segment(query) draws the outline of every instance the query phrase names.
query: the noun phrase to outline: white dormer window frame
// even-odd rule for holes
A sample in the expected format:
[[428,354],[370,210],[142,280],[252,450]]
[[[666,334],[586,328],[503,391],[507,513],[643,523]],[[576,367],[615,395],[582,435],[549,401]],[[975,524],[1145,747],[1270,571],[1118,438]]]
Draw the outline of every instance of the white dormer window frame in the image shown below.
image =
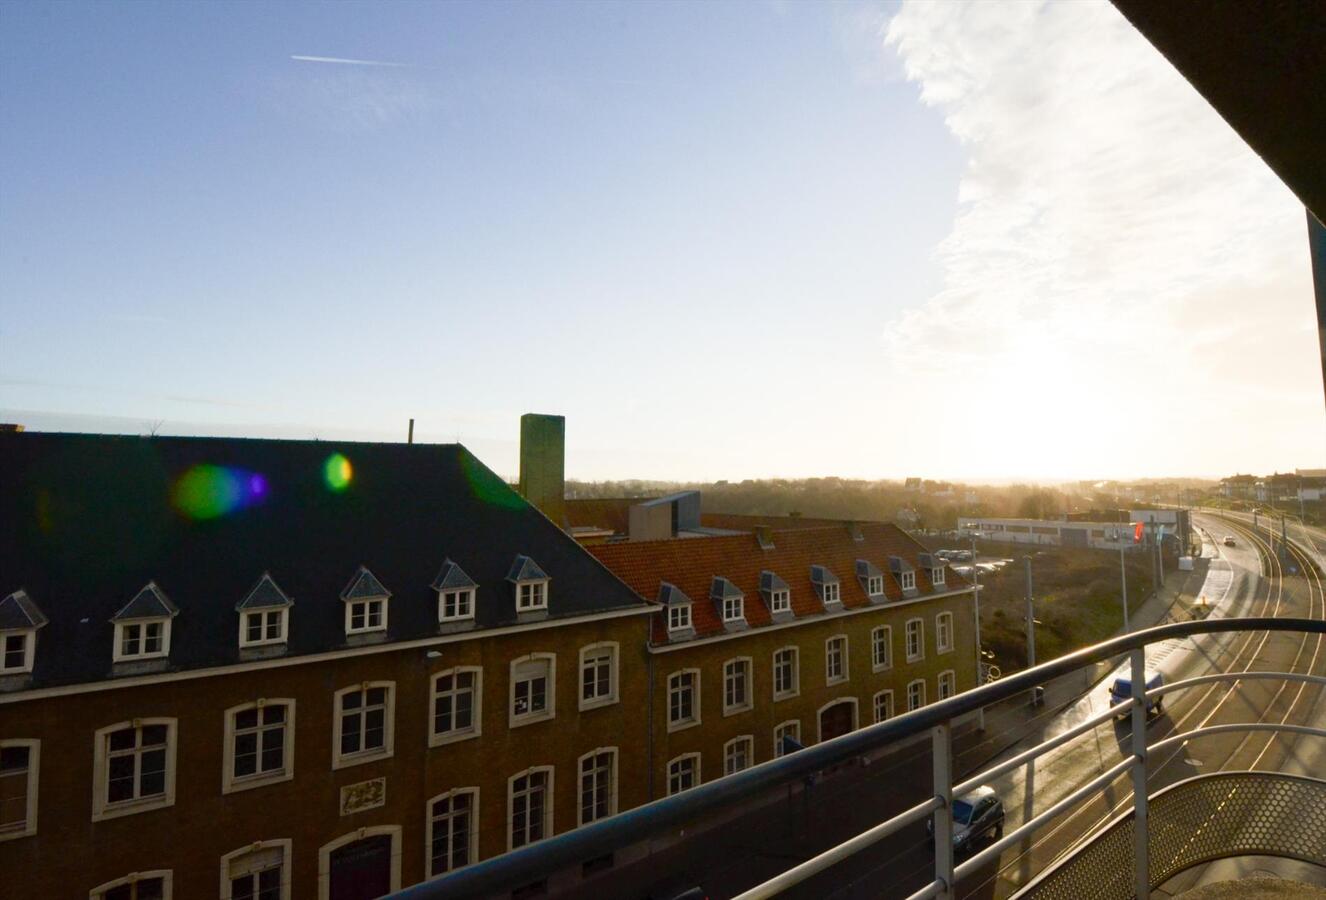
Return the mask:
[[822,587],[824,604],[831,604],[840,603],[840,584],[836,581],[824,583]]
[[773,614],[791,612],[790,594],[790,590],[786,589],[776,589],[770,592],[770,609]]
[[0,677],[28,673],[32,671],[35,658],[36,634],[37,628],[12,629],[0,631]]
[[550,579],[516,581],[516,604],[517,612],[527,612],[547,609],[548,601],[548,587]]
[[744,598],[741,594],[736,596],[726,597],[722,598],[722,618],[725,623],[744,621]]
[[[240,648],[286,644],[288,639],[288,607],[270,607],[241,611],[240,616],[239,644]],[[258,634],[256,638],[251,636],[251,626],[256,626]]]
[[369,597],[345,601],[345,634],[350,635],[381,632],[387,631],[388,619],[387,597]]
[[166,658],[169,654],[172,616],[161,616],[121,620],[114,623],[113,663]]
[[873,575],[868,577],[867,582],[867,592],[871,597],[884,595],[884,580],[882,575]]
[[941,566],[931,568],[931,580],[933,585],[945,585],[945,567]]
[[686,630],[692,628],[691,603],[678,603],[667,606],[667,624],[669,633]]
[[899,580],[901,587],[904,591],[916,589],[915,574],[913,570],[905,570],[900,573]]
[[475,598],[476,590],[472,587],[464,588],[450,588],[439,591],[438,604],[438,622],[446,622],[472,620],[475,614]]

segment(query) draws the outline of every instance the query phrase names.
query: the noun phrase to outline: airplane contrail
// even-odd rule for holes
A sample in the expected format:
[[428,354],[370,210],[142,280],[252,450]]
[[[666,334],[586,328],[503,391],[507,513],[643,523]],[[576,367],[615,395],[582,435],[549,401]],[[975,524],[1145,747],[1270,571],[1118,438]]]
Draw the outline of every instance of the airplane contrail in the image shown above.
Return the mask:
[[303,55],[290,55],[291,59],[296,61],[365,66],[390,67],[410,67],[410,64],[392,62],[343,58]]

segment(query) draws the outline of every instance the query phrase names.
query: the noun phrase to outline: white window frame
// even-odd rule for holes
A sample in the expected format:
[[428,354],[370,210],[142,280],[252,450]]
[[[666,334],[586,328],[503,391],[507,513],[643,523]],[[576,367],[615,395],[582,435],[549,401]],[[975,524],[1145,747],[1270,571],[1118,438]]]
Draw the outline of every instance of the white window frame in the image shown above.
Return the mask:
[[[671,672],[667,679],[667,705],[668,725],[667,729],[669,733],[701,725],[701,671],[697,668],[688,668]],[[672,697],[675,689],[673,681],[685,675],[691,675],[691,689],[692,695],[691,702],[692,716],[687,719],[673,720],[672,713]]]
[[[576,765],[577,791],[577,826],[581,827],[614,815],[618,812],[618,786],[619,752],[616,746],[596,748],[578,757]],[[609,777],[609,795],[608,810],[604,816],[586,821],[584,815],[585,773],[583,767],[585,762],[603,754],[611,754],[611,762]]]
[[905,570],[900,573],[899,580],[901,588],[905,591],[910,590],[914,590],[916,586],[915,581],[915,572],[912,570]]
[[[725,743],[723,749],[724,776],[730,775],[756,765],[755,757],[754,740],[753,735],[746,734],[735,737]],[[732,768],[733,755],[738,745],[744,745],[745,753],[745,765],[739,768]]]
[[[0,630],[0,677],[29,673],[33,670],[35,656],[36,634],[36,628]],[[24,640],[23,655],[23,663],[18,667],[4,667],[7,655],[5,646],[11,637],[20,637]]]
[[116,888],[159,877],[163,883],[163,900],[172,900],[173,894],[173,870],[167,869],[136,872],[102,884],[92,889],[89,893],[89,900],[103,900],[106,893]]
[[[425,837],[424,854],[426,878],[432,878],[468,867],[479,860],[479,849],[480,813],[479,809],[481,792],[479,786],[467,786],[446,791],[427,800],[425,806]],[[435,803],[466,794],[471,796],[469,811],[470,823],[468,842],[468,853],[470,861],[463,866],[451,867],[438,871],[433,869],[433,842],[436,824],[433,814],[433,807]]]
[[946,576],[944,566],[938,566],[931,569],[931,577],[932,585],[936,586],[945,584]]
[[[431,673],[429,681],[430,688],[426,732],[429,736],[429,746],[434,747],[478,737],[482,735],[482,718],[483,668],[475,666],[459,666]],[[436,710],[436,702],[441,695],[438,689],[438,682],[443,678],[449,676],[453,678],[462,674],[473,674],[473,696],[471,726],[465,729],[454,729],[444,732],[435,732]]]
[[791,612],[790,589],[776,589],[770,592],[770,605],[771,613],[777,614],[782,613]]
[[[345,601],[345,632],[346,636],[361,634],[367,634],[388,631],[388,597],[369,597]],[[379,604],[381,608],[381,619],[379,625],[369,625],[370,612],[372,604]],[[352,625],[354,609],[360,606],[364,606],[364,626],[356,628]]]
[[380,826],[366,826],[336,838],[320,847],[318,853],[318,900],[330,900],[331,854],[343,846],[371,837],[386,835],[391,837],[390,887],[392,891],[399,891],[401,887],[400,863],[401,855],[401,825],[382,825]]
[[[795,697],[799,695],[800,674],[799,669],[799,647],[792,645],[776,649],[772,656],[772,675],[773,701],[778,701]],[[778,658],[780,654],[791,652],[791,687],[781,692],[778,689]]]
[[744,596],[739,595],[731,597],[726,597],[722,598],[722,619],[724,623],[728,623],[744,621]]
[[[175,801],[176,757],[178,746],[177,718],[153,717],[121,721],[97,730],[94,736],[94,775],[92,821],[96,822],[117,817],[173,806]],[[163,725],[167,728],[165,754],[164,794],[110,803],[108,799],[109,753],[108,742],[110,733],[127,728],[140,728],[154,725]]]
[[936,615],[936,654],[951,652],[954,648],[954,633],[953,629],[954,621],[952,612],[941,612]]
[[882,625],[871,630],[871,650],[872,672],[880,672],[892,668],[892,629],[890,625]]
[[882,575],[873,575],[868,577],[867,582],[867,593],[872,597],[882,596],[884,593],[884,579]]
[[[473,620],[475,615],[476,599],[476,589],[472,587],[465,588],[451,588],[440,590],[438,594],[438,619],[439,623]],[[456,595],[456,603],[457,613],[452,615],[446,614],[447,598],[451,595]],[[463,608],[466,612],[459,612]]]
[[796,733],[793,736],[794,740],[801,742],[801,728],[799,719],[793,719],[784,721],[775,727],[773,732],[774,742],[774,759],[784,755],[782,751],[782,741],[783,733],[790,725]]
[[[619,643],[614,641],[605,641],[583,646],[579,652],[578,708],[582,711],[617,704],[619,700]],[[607,694],[585,698],[585,678],[588,660],[591,655],[597,655],[607,650],[609,670],[609,685]],[[597,690],[597,677],[594,682]]]
[[[753,708],[754,678],[753,662],[751,657],[737,657],[725,661],[723,665],[723,715],[727,716],[748,711]],[[729,703],[728,690],[729,682],[738,670],[744,679],[744,701],[737,703]],[[730,671],[733,666],[738,667]]]
[[[160,616],[122,620],[114,623],[113,663],[138,661],[165,658],[169,657],[172,616]],[[159,624],[161,631],[160,637],[161,649],[155,652],[146,652],[141,649],[146,644],[148,625]],[[125,653],[123,649],[126,632],[131,628],[141,629],[138,633],[140,652],[131,654]]]
[[251,853],[276,847],[280,848],[282,857],[281,868],[282,875],[280,893],[280,900],[290,900],[293,877],[291,869],[291,853],[292,841],[288,839],[257,841],[222,856],[220,862],[220,900],[233,900],[230,867],[231,862]]
[[[926,704],[926,684],[924,679],[916,679],[908,683],[907,688],[907,711],[910,712],[916,709],[923,708]],[[919,705],[913,705],[913,687],[919,687]]]
[[827,605],[841,602],[840,582],[834,581],[832,582],[827,582],[822,585],[823,591],[823,603]]
[[[296,699],[292,698],[261,698],[256,701],[229,707],[224,714],[224,734],[222,784],[222,793],[226,794],[290,780],[294,777],[295,724]],[[261,710],[272,705],[283,705],[287,708],[284,726],[283,767],[279,772],[257,772],[251,775],[234,776],[236,720],[238,714],[251,709]]]
[[[394,727],[395,681],[366,681],[336,691],[333,700],[333,725],[332,729],[333,757],[332,769],[336,770],[392,757],[394,753]],[[374,688],[386,688],[385,698],[383,746],[344,754],[340,751],[343,715],[342,698],[351,692],[366,691]],[[361,722],[361,735],[363,730]]]
[[[242,610],[240,614],[239,647],[244,648],[283,644],[287,643],[288,629],[288,615],[289,607],[270,607],[251,610]],[[256,640],[249,640],[248,635],[248,626],[250,617],[260,617],[260,629],[263,636]],[[279,636],[274,638],[267,637],[268,625],[268,616],[275,614],[279,617]]]
[[[509,671],[508,724],[511,729],[538,722],[555,719],[556,715],[556,653],[539,652],[530,654],[513,660],[509,663]],[[545,709],[517,714],[516,709],[517,680],[516,675],[517,666],[537,660],[545,660],[547,664],[547,681],[545,699]]]
[[[833,685],[846,682],[850,679],[848,639],[846,634],[837,634],[825,639],[825,675],[826,685]],[[837,641],[841,641],[841,657],[839,661],[840,673],[835,676],[832,671],[833,647]]]
[[[948,699],[956,694],[956,675],[953,669],[941,671],[937,677],[937,699],[940,700]],[[946,693],[945,687],[947,681],[948,689]]]
[[[669,760],[667,765],[666,778],[667,796],[672,796],[703,784],[701,767],[702,757],[699,752],[691,752],[680,755]],[[678,766],[688,762],[692,763],[693,784],[688,787],[682,788],[676,791],[673,790],[674,766]]]
[[[925,652],[924,619],[917,617],[906,620],[905,626],[905,656],[908,663],[924,660]],[[916,639],[915,651],[913,647],[913,633]]]
[[[516,597],[516,609],[518,613],[546,610],[548,606],[549,586],[550,578],[517,581],[515,585]],[[528,586],[529,590],[530,602],[525,602],[525,590]]]
[[[552,836],[554,825],[555,770],[553,766],[534,766],[516,773],[507,780],[507,804],[506,827],[508,852],[517,848],[535,844]],[[516,845],[513,827],[514,821],[515,781],[536,773],[546,773],[546,780],[544,790],[544,806],[542,820],[543,837]]]
[[37,820],[39,808],[38,800],[40,767],[40,739],[0,739],[0,749],[11,747],[26,747],[29,752],[27,772],[27,786],[25,816],[22,829],[13,829],[6,831],[0,831],[0,842],[30,836],[37,833]]
[[[877,724],[895,716],[896,710],[894,703],[894,693],[892,689],[887,689],[877,692],[872,699],[872,711],[875,723]],[[883,717],[880,716],[880,709],[881,701],[883,701],[887,709],[887,715]]]
[[687,630],[692,627],[692,619],[691,602],[670,604],[666,609],[667,625],[669,633]]

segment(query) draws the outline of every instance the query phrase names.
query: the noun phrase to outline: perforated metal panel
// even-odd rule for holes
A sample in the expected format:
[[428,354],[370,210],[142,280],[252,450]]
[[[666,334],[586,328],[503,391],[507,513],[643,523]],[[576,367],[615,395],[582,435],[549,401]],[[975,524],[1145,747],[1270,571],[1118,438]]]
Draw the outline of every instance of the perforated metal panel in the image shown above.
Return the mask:
[[[1262,772],[1233,772],[1196,776],[1162,790],[1149,799],[1149,881],[1152,888],[1193,865],[1228,857],[1259,855],[1287,857],[1326,866],[1326,780]],[[1015,896],[1029,900],[1126,900],[1133,897],[1133,822],[1131,812],[1111,823],[1093,840],[1045,872]]]

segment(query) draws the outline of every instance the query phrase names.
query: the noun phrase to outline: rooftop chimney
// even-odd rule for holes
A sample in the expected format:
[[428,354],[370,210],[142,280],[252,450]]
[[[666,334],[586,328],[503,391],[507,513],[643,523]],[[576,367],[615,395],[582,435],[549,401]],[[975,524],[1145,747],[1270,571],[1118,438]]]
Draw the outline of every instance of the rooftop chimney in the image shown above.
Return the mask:
[[770,526],[761,524],[756,526],[755,532],[759,546],[764,550],[774,550],[773,531]]
[[561,416],[529,413],[521,416],[519,491],[529,501],[560,526],[565,526],[565,483],[564,469],[565,447],[565,417]]

